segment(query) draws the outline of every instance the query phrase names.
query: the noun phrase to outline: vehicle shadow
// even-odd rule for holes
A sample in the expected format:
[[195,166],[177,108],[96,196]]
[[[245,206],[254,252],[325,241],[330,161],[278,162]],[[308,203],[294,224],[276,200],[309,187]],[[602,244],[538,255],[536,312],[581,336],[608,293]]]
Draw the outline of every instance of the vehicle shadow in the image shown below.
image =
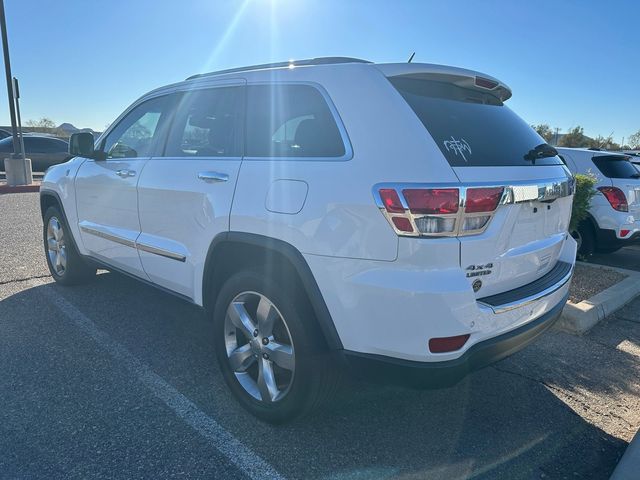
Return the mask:
[[[454,387],[440,390],[418,390],[368,384],[353,380],[329,407],[313,415],[286,425],[276,427],[259,422],[242,410],[229,393],[215,364],[210,322],[201,309],[118,274],[100,274],[91,284],[73,288],[64,288],[50,283],[21,291],[0,301],[0,311],[27,311],[34,305],[51,310],[51,322],[70,322],[45,300],[54,292],[81,312],[101,331],[120,344],[288,478],[348,479],[391,478],[608,478],[626,447],[626,442],[609,435],[576,414],[529,373],[554,360],[536,355],[532,347],[515,356],[519,367],[513,372],[499,364],[474,373]],[[616,366],[616,375],[598,383],[604,389],[629,387],[638,377],[637,359],[621,355]],[[586,371],[581,375],[567,377],[575,388],[595,388],[591,373]],[[573,360],[570,350],[563,359],[569,365]]]

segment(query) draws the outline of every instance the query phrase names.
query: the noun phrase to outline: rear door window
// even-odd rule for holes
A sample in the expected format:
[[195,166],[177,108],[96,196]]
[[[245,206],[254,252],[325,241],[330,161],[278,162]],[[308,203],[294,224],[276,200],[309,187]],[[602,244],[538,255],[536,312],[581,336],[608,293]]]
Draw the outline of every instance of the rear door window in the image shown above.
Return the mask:
[[545,141],[525,122],[498,99],[490,94],[460,87],[453,84],[422,79],[403,77],[393,77],[389,79],[421,121],[451,166],[455,167],[474,166],[510,166],[559,165],[563,163],[557,156],[537,159],[533,162],[524,158],[528,152]]
[[306,157],[315,158],[324,157],[336,158],[345,156],[345,146],[334,117],[322,94],[315,88],[309,85],[252,85],[247,87],[246,147],[245,152],[246,157]]
[[174,157],[237,157],[242,156],[241,143],[241,130],[243,113],[242,108],[243,87],[231,86],[191,91],[184,94],[178,103],[179,107],[170,133],[165,152],[165,156]]
[[640,178],[639,172],[633,164],[623,157],[615,156],[594,156],[592,160],[600,172],[606,177],[614,179],[621,179]]

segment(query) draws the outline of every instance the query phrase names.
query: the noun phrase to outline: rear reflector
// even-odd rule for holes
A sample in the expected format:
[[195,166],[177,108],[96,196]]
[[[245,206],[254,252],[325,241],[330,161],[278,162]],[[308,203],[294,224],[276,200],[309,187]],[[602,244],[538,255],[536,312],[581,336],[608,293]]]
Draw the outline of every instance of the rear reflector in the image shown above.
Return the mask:
[[502,197],[504,191],[504,187],[496,187],[494,188],[469,188],[466,192],[466,206],[465,210],[467,213],[492,212],[496,209]]
[[626,197],[623,191],[616,187],[599,187],[598,189],[607,199],[614,210],[624,212],[628,212],[628,206]]
[[458,212],[459,192],[457,188],[450,188],[448,189],[406,189],[402,192],[406,200],[412,214],[453,214]]
[[429,339],[429,350],[433,353],[444,353],[449,352],[456,351],[463,347],[471,335],[467,334],[466,335],[462,335],[450,337],[435,338]]
[[621,229],[620,231],[620,235],[621,237],[625,237],[629,235],[630,231],[631,230],[625,229]]

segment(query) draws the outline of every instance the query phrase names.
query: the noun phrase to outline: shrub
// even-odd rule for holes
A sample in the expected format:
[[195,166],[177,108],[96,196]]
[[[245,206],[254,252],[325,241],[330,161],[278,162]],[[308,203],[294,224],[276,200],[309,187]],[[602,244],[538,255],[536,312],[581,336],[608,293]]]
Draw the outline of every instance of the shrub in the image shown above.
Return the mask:
[[596,181],[595,177],[591,175],[578,174],[574,176],[575,180],[575,190],[573,200],[573,205],[571,218],[569,227],[569,231],[572,232],[576,230],[581,222],[587,217],[587,213],[592,197],[596,194],[596,190],[594,188]]

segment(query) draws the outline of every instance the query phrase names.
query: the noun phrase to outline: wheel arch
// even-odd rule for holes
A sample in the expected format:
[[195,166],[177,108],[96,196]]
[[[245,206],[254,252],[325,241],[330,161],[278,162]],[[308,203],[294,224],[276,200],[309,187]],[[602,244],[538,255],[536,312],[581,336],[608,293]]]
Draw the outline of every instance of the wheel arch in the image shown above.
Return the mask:
[[53,206],[57,207],[60,211],[62,218],[70,233],[69,237],[76,251],[80,252],[77,243],[66,214],[63,203],[58,193],[52,190],[44,189],[46,190],[40,189],[40,200],[41,214],[43,221],[47,209]]
[[313,275],[306,261],[300,252],[292,245],[284,241],[261,235],[241,232],[225,232],[216,236],[209,246],[204,268],[202,287],[203,306],[209,312],[213,312],[217,296],[226,278],[235,272],[245,268],[260,266],[276,266],[275,270],[281,274],[291,274],[301,287],[314,313],[327,346],[331,350],[337,350],[343,347],[328,309]]
[[62,214],[65,218],[66,222],[66,217],[62,203],[59,196],[56,192],[49,190],[40,190],[40,199],[41,215],[43,219],[46,211],[46,210],[52,206],[56,206],[60,208]]

